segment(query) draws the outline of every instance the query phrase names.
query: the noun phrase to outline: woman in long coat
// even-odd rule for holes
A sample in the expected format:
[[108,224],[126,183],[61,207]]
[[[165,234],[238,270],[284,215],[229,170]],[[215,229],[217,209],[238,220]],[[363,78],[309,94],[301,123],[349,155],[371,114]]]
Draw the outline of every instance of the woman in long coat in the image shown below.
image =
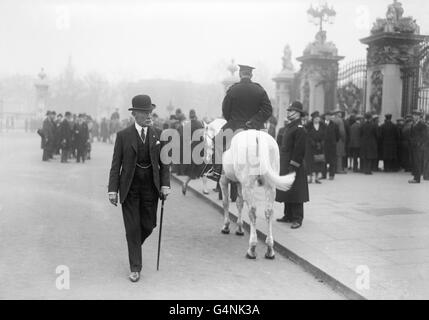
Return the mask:
[[[190,110],[189,116],[190,120],[188,123],[184,123],[184,126],[190,126],[191,138],[193,137],[195,131],[200,130],[201,136],[200,134],[201,140],[199,141],[183,141],[183,143],[191,143],[191,147],[190,149],[191,153],[190,157],[191,163],[189,164],[183,164],[183,174],[188,177],[182,186],[182,192],[185,196],[189,182],[194,179],[200,178],[203,170],[204,170],[205,164],[203,161],[204,154],[204,150],[202,148],[200,155],[201,159],[194,159],[192,155],[195,147],[201,144],[204,138],[204,123],[197,118],[195,110]],[[207,178],[203,176],[203,193],[208,195],[207,186],[206,188]],[[196,160],[200,162],[202,163],[197,163]]]
[[[312,183],[313,172],[315,177],[315,183],[320,184],[321,182],[319,179],[319,172],[321,175],[325,164],[324,156],[324,152],[325,128],[321,120],[319,112],[316,111],[311,114],[312,121],[308,127],[307,145],[309,146],[306,151],[306,164],[307,174],[309,177],[309,183]],[[316,160],[315,157],[320,159]],[[307,165],[308,162],[311,165]]]
[[284,211],[284,217],[276,220],[280,222],[292,222],[291,229],[299,228],[302,224],[303,218],[303,203],[309,201],[309,196],[307,178],[304,162],[307,133],[301,121],[301,115],[304,113],[302,104],[296,100],[288,109],[288,118],[291,122],[287,125],[280,149],[280,175],[284,175],[293,171],[297,173],[292,188],[285,192],[277,189],[276,202],[282,202],[285,204]]

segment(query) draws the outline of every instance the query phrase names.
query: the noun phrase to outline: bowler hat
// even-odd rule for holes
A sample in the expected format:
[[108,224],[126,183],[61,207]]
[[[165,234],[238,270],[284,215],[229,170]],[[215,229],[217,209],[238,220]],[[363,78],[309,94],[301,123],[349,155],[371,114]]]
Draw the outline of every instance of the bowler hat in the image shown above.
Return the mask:
[[151,99],[148,95],[136,95],[132,100],[132,108],[127,109],[130,111],[151,111],[157,106],[154,104],[152,104]]
[[299,101],[294,101],[289,107],[287,110],[290,111],[296,111],[302,114],[304,114],[305,111],[303,110],[303,106],[301,102]]
[[392,114],[385,114],[385,119],[389,120],[392,119]]

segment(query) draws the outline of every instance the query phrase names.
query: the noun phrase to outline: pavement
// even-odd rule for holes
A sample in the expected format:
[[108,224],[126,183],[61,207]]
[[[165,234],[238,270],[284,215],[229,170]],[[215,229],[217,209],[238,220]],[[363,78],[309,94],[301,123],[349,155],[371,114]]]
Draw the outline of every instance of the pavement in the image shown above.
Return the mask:
[[[337,287],[349,297],[356,299],[429,299],[429,181],[424,181],[420,184],[408,184],[410,173],[391,173],[377,172],[370,176],[349,172],[345,174],[338,174],[333,181],[323,180],[321,185],[309,184],[310,200],[304,207],[304,221],[301,229],[291,230],[289,224],[274,222],[273,230],[274,238],[280,248],[306,270],[323,279],[333,287]],[[218,199],[218,194],[212,191],[216,184],[209,180],[208,187],[210,195],[202,195],[202,181],[194,180],[188,185],[209,203],[221,209],[221,203]],[[257,213],[257,227],[263,238],[267,230],[263,210],[263,193],[261,188],[257,193],[258,208]],[[275,218],[283,217],[283,204],[275,203]],[[236,205],[232,203],[229,210],[234,217],[237,213]],[[245,206],[243,217],[245,221],[249,221]],[[184,176],[174,176],[180,180],[184,180]]]
[[[258,260],[249,260],[244,257],[248,246],[248,236],[222,235],[220,229],[223,220],[217,209],[208,205],[205,200],[192,193],[182,196],[179,183],[172,182],[172,192],[165,204],[160,270],[156,271],[158,227],[143,246],[143,269],[141,281],[132,284],[127,278],[129,271],[124,227],[120,208],[110,205],[107,199],[107,182],[113,148],[111,144],[93,143],[92,159],[84,164],[72,162],[65,164],[60,163],[58,157],[50,162],[41,162],[40,138],[35,133],[9,132],[0,134],[0,299],[183,299],[187,300],[206,299],[266,299],[270,300],[287,299],[346,299],[342,295],[292,261],[277,253],[276,260],[264,260],[265,244],[258,242]],[[65,274],[57,266],[66,266],[71,280],[69,289],[58,289],[56,284]]]

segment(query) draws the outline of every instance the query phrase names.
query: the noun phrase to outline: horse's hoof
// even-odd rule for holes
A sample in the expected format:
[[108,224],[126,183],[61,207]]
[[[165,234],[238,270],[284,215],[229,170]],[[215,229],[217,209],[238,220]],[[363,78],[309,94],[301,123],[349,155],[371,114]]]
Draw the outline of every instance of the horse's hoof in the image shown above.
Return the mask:
[[237,230],[236,233],[237,236],[244,236],[244,232],[242,231]]
[[246,253],[246,258],[249,259],[256,259],[256,255],[253,256],[248,253]]
[[265,255],[265,258],[271,260],[275,259],[275,254],[274,254],[270,256],[267,252]]
[[229,234],[230,232],[230,230],[228,229],[222,229],[221,232],[223,234]]

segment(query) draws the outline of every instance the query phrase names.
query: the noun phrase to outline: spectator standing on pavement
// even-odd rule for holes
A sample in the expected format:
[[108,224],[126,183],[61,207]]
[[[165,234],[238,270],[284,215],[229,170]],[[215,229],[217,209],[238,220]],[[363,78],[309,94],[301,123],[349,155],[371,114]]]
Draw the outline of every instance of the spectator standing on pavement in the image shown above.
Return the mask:
[[404,118],[401,117],[396,120],[396,124],[398,135],[397,154],[397,160],[395,166],[396,171],[402,170],[400,169],[405,167],[403,167],[403,158],[402,139],[402,130],[404,126]]
[[361,143],[361,128],[363,117],[362,115],[357,115],[354,122],[351,126],[350,131],[350,140],[349,142],[350,152],[352,159],[352,164],[353,172],[359,172],[361,167],[360,153]]
[[317,110],[311,114],[312,120],[309,124],[307,128],[307,144],[309,147],[306,151],[305,160],[306,158],[306,166],[307,174],[309,177],[308,183],[312,183],[313,173],[314,175],[315,183],[320,185],[321,181],[319,179],[319,173],[321,176],[325,161],[324,143],[325,139],[325,127],[321,120],[320,114]]
[[421,177],[423,173],[424,151],[425,145],[425,141],[427,134],[427,127],[425,123],[422,118],[423,112],[419,110],[415,110],[412,112],[413,120],[413,124],[411,128],[410,136],[412,160],[412,171],[413,179],[409,180],[409,183],[420,183]]
[[343,159],[346,155],[346,149],[345,151],[346,143],[346,138],[347,140],[345,125],[343,117],[344,112],[340,110],[336,110],[335,112],[334,110],[335,117],[331,120],[337,125],[339,132],[339,139],[336,144],[336,173],[342,174],[346,173],[345,169],[343,165]]
[[330,112],[325,115],[325,122],[326,130],[324,147],[325,149],[325,164],[322,176],[323,179],[327,178],[327,172],[329,166],[329,179],[334,180],[336,170],[337,154],[337,143],[340,139],[340,135],[338,126],[332,121],[334,113]]
[[384,169],[385,172],[392,172],[396,170],[395,164],[397,160],[397,156],[398,134],[398,130],[396,126],[392,121],[392,114],[386,114],[384,123],[380,127],[380,134],[382,158],[383,159]]
[[403,166],[405,171],[407,172],[411,172],[412,167],[411,160],[411,144],[410,139],[411,129],[413,122],[413,116],[409,113],[405,118],[405,122],[404,126],[402,130],[402,137],[401,141],[403,160]]
[[47,111],[45,121],[44,119],[41,132],[42,140],[42,144],[43,154],[42,159],[43,161],[47,161],[52,158],[52,154],[55,146],[54,141],[54,123],[53,119],[56,115],[51,111]]
[[307,178],[304,162],[307,134],[306,130],[302,124],[302,115],[304,112],[302,103],[298,101],[294,101],[288,109],[288,118],[290,121],[284,134],[282,140],[282,144],[280,150],[280,175],[284,175],[293,172],[297,173],[292,188],[285,192],[277,190],[276,201],[284,203],[284,216],[280,219],[276,220],[280,222],[292,222],[291,228],[296,229],[301,227],[304,216],[304,203],[309,201],[309,196]]
[[89,132],[88,127],[84,119],[86,117],[82,114],[79,114],[77,121],[74,126],[73,130],[76,149],[76,162],[80,162],[84,163],[86,159],[87,144],[89,141]]
[[424,159],[423,178],[425,180],[429,180],[429,114],[426,114],[425,118],[426,126],[426,136],[424,142]]
[[363,172],[368,175],[372,174],[373,162],[377,161],[378,157],[377,148],[377,136],[378,138],[377,129],[378,129],[372,118],[371,113],[365,113],[365,120],[361,128],[361,143],[360,154],[362,163],[361,164],[361,168]]
[[69,155],[71,147],[73,131],[70,125],[71,119],[71,113],[67,111],[65,114],[64,120],[62,121],[59,129],[60,133],[61,156],[61,162],[64,163],[68,162]]

